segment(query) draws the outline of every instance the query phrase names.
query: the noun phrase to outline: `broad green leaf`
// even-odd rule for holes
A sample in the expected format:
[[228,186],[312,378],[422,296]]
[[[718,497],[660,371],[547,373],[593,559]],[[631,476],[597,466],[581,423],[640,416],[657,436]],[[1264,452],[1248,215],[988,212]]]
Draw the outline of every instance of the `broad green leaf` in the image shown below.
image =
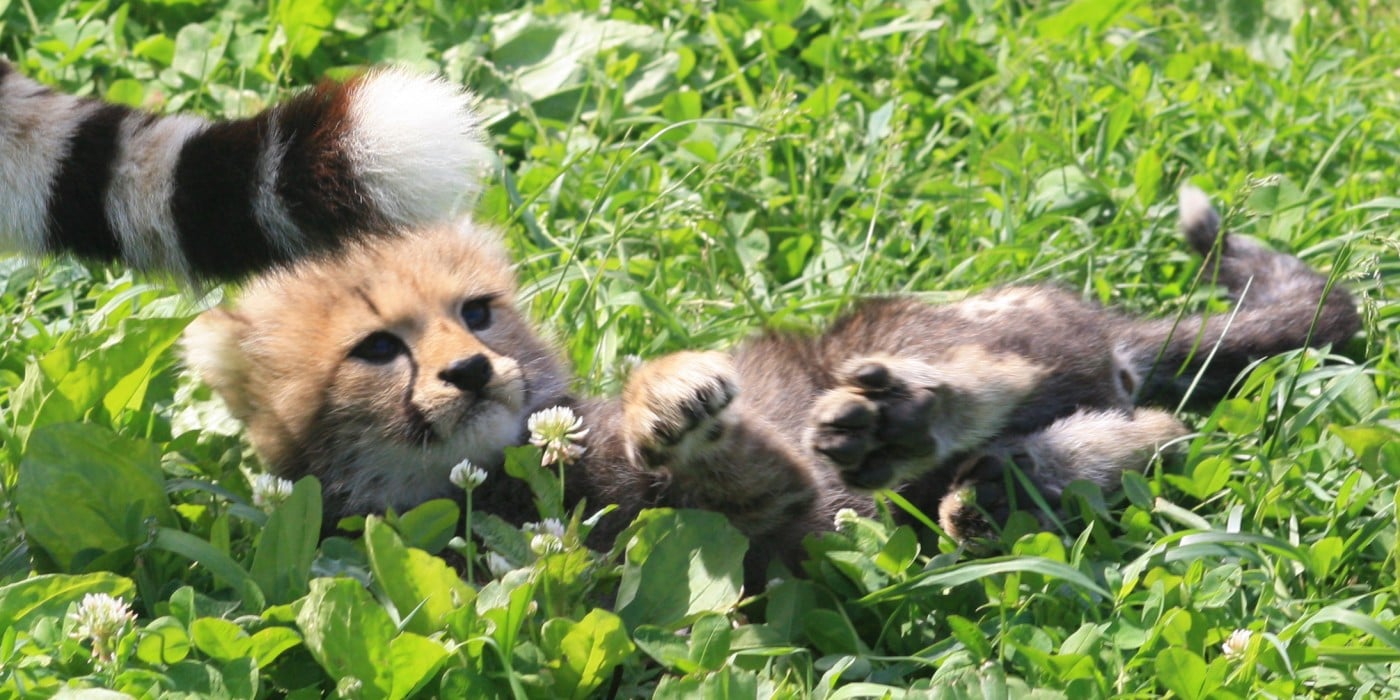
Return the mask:
[[1141,0],[1076,0],[1061,8],[1053,14],[1036,22],[1035,29],[1038,34],[1049,39],[1063,39],[1081,31],[1097,33],[1105,29],[1107,25],[1138,4]]
[[218,698],[232,700],[251,700],[256,696],[258,676],[256,668],[250,659],[239,659],[223,664],[211,664],[188,659],[167,668],[168,684],[193,697]]
[[176,35],[170,63],[172,68],[182,74],[197,81],[203,81],[220,62],[222,52],[215,34],[211,29],[203,24],[192,23],[182,26]]
[[411,26],[380,33],[367,43],[367,53],[372,62],[377,64],[388,63],[403,65],[418,65],[426,62],[434,47],[425,40],[418,26]]
[[107,101],[135,108],[141,107],[145,96],[145,89],[139,81],[128,79],[118,79],[109,85],[105,95]]
[[[223,681],[224,689],[232,700],[254,700],[257,696],[260,675],[258,671],[258,667],[252,658],[240,658],[219,665],[219,670]],[[211,691],[210,696],[218,693]]]
[[407,547],[395,532],[381,518],[371,516],[366,522],[365,543],[376,583],[405,619],[406,629],[426,636],[444,628],[448,614],[472,601],[475,594],[443,560],[420,550]]
[[110,416],[118,416],[122,411],[138,408],[145,404],[146,394],[159,366],[170,361],[168,356],[164,351],[173,345],[188,324],[188,318],[135,318],[122,320],[118,326],[116,343],[105,345],[91,358],[91,363],[102,368],[102,406]]
[[1122,474],[1122,486],[1124,493],[1132,504],[1145,510],[1150,510],[1153,506],[1155,499],[1147,479],[1141,474],[1135,471],[1127,471]]
[[269,517],[260,537],[249,573],[258,584],[270,605],[288,603],[304,595],[321,533],[322,514],[321,485],[315,477],[306,477],[295,483],[291,494]]
[[1157,201],[1159,194],[1159,186],[1162,176],[1162,160],[1155,150],[1150,148],[1139,154],[1134,174],[1134,183],[1137,188],[1137,197],[1140,203],[1147,205]]
[[1333,575],[1333,566],[1345,555],[1345,546],[1341,537],[1330,536],[1321,539],[1309,546],[1308,551],[1309,568],[1312,576],[1317,577],[1318,580],[1324,580],[1329,576]]
[[1208,697],[1213,688],[1208,687],[1207,668],[1205,662],[1198,656],[1189,650],[1176,648],[1170,648],[1159,651],[1154,663],[1157,679],[1161,684],[1184,700],[1193,700]]
[[774,628],[783,639],[799,640],[806,629],[808,612],[817,607],[817,600],[824,594],[815,584],[806,580],[788,580],[768,589],[767,621],[769,627]]
[[652,697],[656,700],[755,700],[761,699],[758,676],[752,672],[735,668],[731,666],[712,674],[690,675],[683,677],[668,676],[661,679]]
[[227,620],[206,617],[195,620],[190,630],[194,644],[203,654],[219,661],[229,661],[248,656],[251,650],[251,640],[246,631],[238,625]]
[[135,56],[145,58],[167,66],[172,63],[176,51],[175,42],[163,33],[155,33],[139,41],[133,46],[132,51]]
[[449,655],[449,651],[439,642],[406,631],[393,639],[389,646],[388,655],[392,676],[392,690],[389,697],[394,700],[408,697],[421,688],[433,677]]
[[[587,67],[600,53],[624,46],[633,51],[651,55],[661,47],[662,37],[651,27],[625,21],[602,19],[590,14],[570,13],[552,16],[528,11],[499,17],[493,28],[491,60],[496,69],[508,75],[513,90],[517,90],[525,97],[536,102],[559,94],[569,88],[582,84],[588,77]],[[569,113],[554,114],[551,107],[546,114],[567,119]]]
[[1049,171],[1037,179],[1030,203],[1033,210],[1070,215],[1082,212],[1094,205],[1106,201],[1107,197],[1099,183],[1090,177],[1080,166],[1066,166]]
[[699,93],[683,89],[666,95],[662,102],[662,113],[670,122],[678,122],[697,119],[702,116],[702,102]]
[[919,553],[920,549],[917,536],[912,528],[905,526],[896,527],[875,559],[876,564],[887,573],[891,575],[901,575],[913,564]]
[[26,630],[38,619],[61,617],[72,603],[79,602],[85,595],[101,593],[131,601],[136,587],[130,579],[105,572],[76,575],[56,574],[40,575],[0,587],[0,630],[13,629]]
[[669,625],[678,623],[699,612],[728,610],[738,602],[743,578],[743,559],[748,542],[721,514],[707,511],[680,511],[658,509],[643,511],[622,537],[626,537],[626,556],[617,598],[618,613],[631,629],[641,624]]
[[417,506],[399,517],[393,525],[408,546],[423,550],[428,553],[436,554],[442,551],[450,540],[458,533],[461,511],[458,503],[447,499],[433,499]]
[[280,0],[274,4],[274,19],[288,39],[295,55],[305,58],[313,53],[324,37],[326,30],[330,29],[341,4],[340,0]]
[[347,578],[318,578],[311,581],[310,592],[302,602],[297,615],[297,622],[308,650],[327,673],[338,682],[354,679],[360,683],[362,698],[388,698],[393,690],[393,667],[390,645],[395,636],[395,628],[389,615],[358,582]]
[[705,614],[695,620],[691,627],[690,659],[701,669],[708,671],[715,671],[722,667],[729,655],[733,631],[732,624],[727,616],[720,614]]
[[672,631],[652,625],[640,625],[633,633],[633,639],[638,647],[664,666],[681,673],[689,673],[698,669],[698,665],[690,659],[690,645],[686,638]]
[[1223,489],[1231,476],[1232,460],[1222,457],[1215,456],[1201,459],[1191,468],[1191,479],[1178,482],[1184,485],[1189,485],[1187,492],[1196,498],[1205,499]]
[[564,663],[556,678],[556,691],[573,698],[585,698],[611,677],[612,669],[627,658],[635,649],[618,616],[600,608],[595,608],[570,627],[560,643]]
[[866,651],[857,632],[846,618],[839,613],[828,609],[817,609],[807,612],[805,631],[807,637],[817,649],[827,654],[855,655]]
[[175,523],[165,491],[159,451],[152,445],[122,437],[97,424],[64,424],[41,427],[32,434],[20,468],[15,500],[30,541],[43,549],[65,571],[82,571],[100,558],[105,569],[124,567],[130,559],[131,549],[149,539],[151,522],[162,525]]
[[[495,683],[491,677],[474,667],[450,666],[443,673],[436,697],[443,698],[473,698],[508,697],[502,686]],[[523,689],[515,697],[523,697]]]
[[535,583],[528,570],[515,570],[483,587],[476,598],[476,609],[480,616],[493,624],[492,636],[502,649],[513,649],[517,635],[533,602]]
[[257,662],[259,668],[265,667],[280,656],[284,652],[301,644],[302,640],[295,630],[285,627],[269,627],[252,634],[250,649],[252,656]]
[[965,645],[978,661],[992,658],[992,647],[985,633],[975,623],[959,615],[948,615],[947,622],[954,637]]
[[859,587],[860,591],[867,592],[879,589],[889,583],[889,578],[877,565],[876,559],[865,552],[853,551],[832,551],[826,553],[825,557],[828,562]]
[[1380,458],[1381,448],[1400,440],[1400,433],[1393,429],[1380,425],[1341,426],[1331,425],[1327,429],[1336,435],[1361,462],[1362,466],[1373,472],[1383,467],[1388,467],[1393,472],[1400,469],[1400,465],[1385,465]]
[[135,655],[144,662],[153,665],[166,665],[178,663],[188,656],[190,645],[190,637],[182,623],[174,617],[164,616],[155,619],[139,631]]

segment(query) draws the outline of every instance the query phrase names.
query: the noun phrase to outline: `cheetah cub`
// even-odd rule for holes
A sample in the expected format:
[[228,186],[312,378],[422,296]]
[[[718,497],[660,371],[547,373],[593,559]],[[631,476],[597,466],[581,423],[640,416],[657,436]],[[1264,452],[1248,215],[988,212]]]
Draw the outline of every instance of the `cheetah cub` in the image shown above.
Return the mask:
[[[958,537],[975,535],[1015,499],[1001,473],[1011,464],[1023,471],[1041,498],[1053,505],[1066,484],[1081,478],[1116,489],[1122,471],[1142,469],[1159,448],[1185,432],[1168,411],[1188,395],[1196,406],[1219,400],[1242,369],[1257,358],[1305,346],[1344,342],[1360,325],[1351,297],[1297,259],[1238,236],[1218,236],[1219,218],[1202,193],[1188,188],[1181,199],[1182,231],[1239,304],[1233,315],[1148,321],[1107,310],[1049,286],[1012,287],[936,307],[903,297],[866,300],[817,335],[768,333],[726,352],[680,352],[644,364],[631,375],[620,398],[577,398],[559,354],[517,309],[510,263],[495,231],[472,223],[358,245],[341,257],[312,261],[256,279],[235,307],[208,311],[192,324],[183,343],[188,365],[224,398],[271,472],[290,479],[315,474],[324,486],[329,522],[342,515],[405,508],[452,493],[447,474],[463,457],[486,469],[500,469],[504,448],[525,443],[527,417],[546,406],[570,406],[588,426],[582,455],[567,465],[566,500],[621,506],[594,534],[604,544],[645,507],[700,507],[722,512],[751,539],[749,570],[761,572],[769,560],[799,563],[803,535],[831,527],[835,510],[873,511],[870,489],[896,488]],[[533,517],[532,497],[520,481],[490,477],[477,493],[476,504],[515,522]]]

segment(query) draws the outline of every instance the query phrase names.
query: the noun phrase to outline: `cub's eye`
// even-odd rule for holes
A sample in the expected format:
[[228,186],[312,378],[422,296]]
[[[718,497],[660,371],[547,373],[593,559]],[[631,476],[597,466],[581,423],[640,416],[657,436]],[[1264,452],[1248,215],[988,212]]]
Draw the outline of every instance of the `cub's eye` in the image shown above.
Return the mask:
[[407,352],[407,348],[401,339],[392,333],[382,331],[378,331],[368,335],[349,351],[349,356],[358,359],[377,365],[387,364],[399,356]]
[[492,321],[491,297],[466,300],[462,305],[460,313],[465,324],[469,329],[474,331],[483,330],[489,327]]

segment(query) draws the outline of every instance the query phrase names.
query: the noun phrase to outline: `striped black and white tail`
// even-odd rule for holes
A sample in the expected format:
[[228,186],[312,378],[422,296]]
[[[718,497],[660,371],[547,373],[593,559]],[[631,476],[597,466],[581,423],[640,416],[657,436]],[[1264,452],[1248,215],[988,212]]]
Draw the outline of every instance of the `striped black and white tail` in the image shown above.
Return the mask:
[[1191,316],[1181,320],[1165,319],[1132,324],[1121,347],[1139,378],[1138,403],[1174,407],[1185,397],[1191,406],[1202,408],[1221,400],[1242,371],[1257,359],[1309,346],[1338,345],[1350,339],[1361,327],[1355,299],[1340,285],[1329,285],[1329,279],[1292,255],[1272,250],[1254,239],[1220,232],[1220,217],[1203,192],[1189,185],[1181,191],[1180,226],[1190,246],[1205,259],[1207,279],[1219,283],[1236,303],[1236,310],[1207,317]]
[[393,69],[373,71],[344,83],[327,82],[247,119],[213,122],[185,115],[159,117],[117,105],[57,93],[17,73],[12,65],[0,60],[0,248],[34,256],[67,253],[94,260],[119,261],[142,270],[167,272],[187,280],[235,278],[357,239],[446,219],[473,197],[489,155],[469,94],[442,80]]

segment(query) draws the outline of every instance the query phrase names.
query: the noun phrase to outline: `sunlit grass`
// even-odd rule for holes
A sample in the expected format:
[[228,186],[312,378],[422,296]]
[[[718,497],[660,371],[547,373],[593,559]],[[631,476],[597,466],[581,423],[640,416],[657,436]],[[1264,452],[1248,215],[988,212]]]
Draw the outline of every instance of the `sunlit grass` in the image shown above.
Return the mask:
[[[788,0],[700,4],[659,0],[599,11],[595,3],[475,4],[292,0],[267,5],[0,3],[7,56],[25,73],[60,87],[161,110],[243,115],[326,73],[391,60],[442,71],[480,92],[501,161],[476,215],[505,226],[534,316],[565,345],[585,392],[614,391],[632,356],[728,345],[762,327],[813,327],[860,295],[910,291],[937,300],[1013,282],[1048,281],[1138,313],[1167,315],[1213,303],[1174,227],[1174,191],[1187,180],[1213,194],[1232,229],[1263,238],[1334,275],[1362,301],[1365,334],[1332,355],[1296,353],[1262,362],[1214,413],[1188,418],[1197,431],[1178,455],[1126,479],[1122,495],[1083,490],[1068,500],[1065,531],[1043,534],[1031,518],[1013,520],[986,559],[973,558],[927,530],[867,521],[813,545],[812,571],[733,611],[723,570],[697,580],[720,591],[700,613],[650,619],[617,596],[642,570],[660,586],[687,574],[570,551],[535,561],[521,532],[489,521],[477,534],[521,568],[470,593],[414,547],[442,550],[444,506],[371,528],[364,544],[324,543],[306,580],[271,582],[274,556],[293,561],[311,507],[303,496],[271,517],[251,507],[244,470],[256,465],[207,391],[181,378],[169,345],[196,305],[187,291],[69,262],[0,260],[0,404],[5,407],[0,458],[0,689],[39,698],[63,683],[206,693],[216,675],[236,697],[381,691],[324,661],[329,636],[316,611],[342,610],[420,664],[371,658],[424,695],[620,694],[847,697],[936,690],[957,697],[1041,689],[1046,697],[1395,695],[1397,484],[1400,473],[1396,210],[1400,208],[1400,15],[1383,2],[1301,8],[1288,3],[1015,2],[804,4]],[[35,546],[72,506],[61,481],[17,508],[20,461],[164,477],[171,507],[157,509],[155,534],[107,560]],[[63,616],[83,592],[124,592],[140,617],[122,665],[97,667]],[[679,529],[667,557],[724,539],[714,521],[655,518],[640,538]],[[459,596],[439,620],[404,619],[413,581]],[[79,421],[100,447],[124,449],[122,465],[54,427]],[[591,670],[568,650],[587,647],[607,663]],[[94,479],[68,494],[124,492]],[[373,594],[326,576],[374,580]],[[109,571],[78,579],[43,579],[40,574]],[[308,595],[316,606],[277,607]]]

